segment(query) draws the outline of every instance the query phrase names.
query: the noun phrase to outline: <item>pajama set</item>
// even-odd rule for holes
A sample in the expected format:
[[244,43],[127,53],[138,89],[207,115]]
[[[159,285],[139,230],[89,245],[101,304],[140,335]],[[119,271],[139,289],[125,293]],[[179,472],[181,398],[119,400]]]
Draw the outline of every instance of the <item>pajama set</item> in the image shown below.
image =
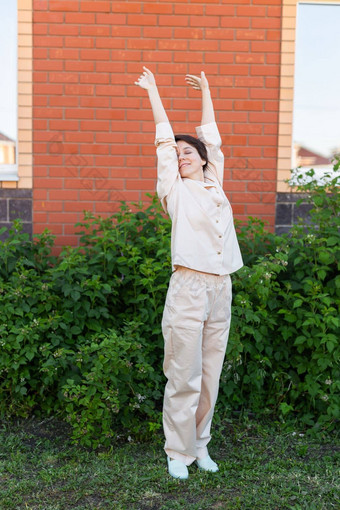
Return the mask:
[[181,177],[179,173],[175,139],[170,124],[166,122],[156,125],[157,168],[158,174],[157,193],[164,209],[172,220],[171,244],[172,272],[163,313],[162,326],[164,341],[164,373],[168,380],[165,389],[163,411],[163,424],[166,441],[165,450],[168,456],[189,465],[196,459],[204,459],[208,454],[207,445],[210,440],[210,430],[229,333],[232,291],[230,274],[241,268],[243,264],[234,226],[231,206],[222,189],[224,164],[224,156],[220,149],[221,139],[215,122],[196,128],[198,138],[204,143],[207,149],[209,163],[204,173],[204,182]]

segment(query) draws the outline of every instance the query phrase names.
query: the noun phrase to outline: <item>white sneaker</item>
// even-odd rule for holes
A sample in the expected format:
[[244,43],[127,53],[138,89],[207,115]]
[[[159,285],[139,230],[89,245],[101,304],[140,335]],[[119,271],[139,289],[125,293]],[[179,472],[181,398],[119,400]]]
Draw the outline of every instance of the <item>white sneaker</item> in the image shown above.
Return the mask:
[[167,456],[168,470],[169,474],[173,477],[175,478],[182,479],[187,479],[189,475],[187,467],[183,462],[176,460],[172,460],[168,457]]
[[196,462],[199,468],[200,469],[204,471],[211,472],[215,472],[219,471],[218,465],[211,459],[209,455],[203,459],[197,459]]

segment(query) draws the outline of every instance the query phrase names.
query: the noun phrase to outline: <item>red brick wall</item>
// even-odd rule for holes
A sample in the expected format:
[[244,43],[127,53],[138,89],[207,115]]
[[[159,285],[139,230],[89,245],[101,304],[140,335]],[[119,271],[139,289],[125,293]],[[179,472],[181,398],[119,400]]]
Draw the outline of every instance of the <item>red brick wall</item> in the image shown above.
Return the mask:
[[234,0],[120,1],[34,0],[33,79],[34,173],[34,232],[38,233],[47,227],[58,236],[58,245],[75,244],[74,223],[82,218],[83,209],[106,215],[115,211],[120,200],[145,200],[145,192],[155,191],[154,125],[146,92],[132,84],[141,72],[143,62],[156,74],[160,92],[175,132],[194,133],[194,128],[200,121],[200,95],[185,85],[184,78],[185,73],[197,74],[204,69],[209,79],[226,158],[224,187],[232,204],[235,217],[244,219],[249,215],[261,217],[274,226],[275,212],[281,9],[281,0]]

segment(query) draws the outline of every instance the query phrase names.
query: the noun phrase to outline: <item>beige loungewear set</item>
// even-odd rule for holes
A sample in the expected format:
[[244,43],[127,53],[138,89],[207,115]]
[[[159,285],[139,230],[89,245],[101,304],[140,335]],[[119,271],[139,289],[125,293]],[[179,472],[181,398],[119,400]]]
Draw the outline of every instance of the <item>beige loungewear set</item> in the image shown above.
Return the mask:
[[202,459],[208,455],[207,445],[210,440],[210,430],[229,333],[232,291],[230,274],[241,268],[243,263],[235,231],[231,206],[223,191],[224,156],[220,149],[221,139],[215,122],[196,128],[198,138],[207,146],[209,164],[204,173],[204,182],[181,177],[179,173],[175,139],[170,124],[165,122],[156,125],[156,140],[158,163],[157,193],[164,209],[172,219],[171,251],[173,272],[171,277],[163,314],[162,327],[165,345],[164,372],[168,380],[164,393],[163,424],[166,441],[165,450],[168,456],[189,465],[196,459]]

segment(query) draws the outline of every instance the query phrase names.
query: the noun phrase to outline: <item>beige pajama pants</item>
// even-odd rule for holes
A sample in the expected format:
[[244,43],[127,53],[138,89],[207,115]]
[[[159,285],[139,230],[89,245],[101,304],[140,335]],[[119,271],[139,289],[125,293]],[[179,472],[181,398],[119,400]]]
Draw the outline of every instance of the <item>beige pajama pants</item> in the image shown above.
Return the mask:
[[218,393],[219,380],[223,364],[230,326],[232,289],[230,275],[221,276],[197,272],[180,266],[171,276],[163,314],[162,327],[165,345],[163,370],[168,380],[165,389],[163,411],[163,424],[166,441],[165,450],[168,456],[190,465],[194,460],[203,458],[208,455],[207,445],[211,438],[210,431],[213,413]]

